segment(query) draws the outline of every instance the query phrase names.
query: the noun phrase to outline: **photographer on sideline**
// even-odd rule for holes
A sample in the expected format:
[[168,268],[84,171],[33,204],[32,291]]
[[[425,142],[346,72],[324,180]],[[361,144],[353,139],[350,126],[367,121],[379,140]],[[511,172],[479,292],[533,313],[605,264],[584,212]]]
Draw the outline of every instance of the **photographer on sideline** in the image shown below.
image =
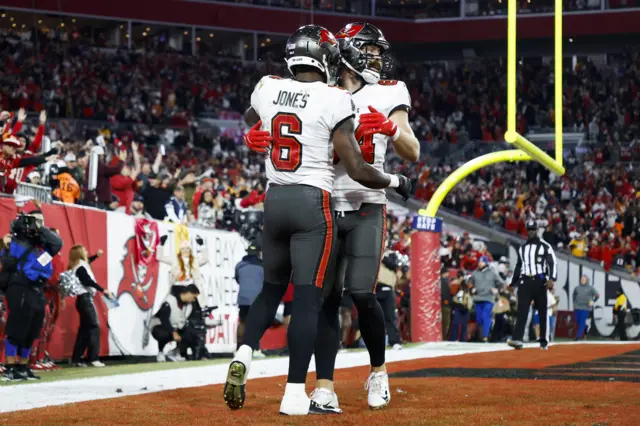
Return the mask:
[[6,298],[9,311],[5,329],[6,338],[5,349],[7,369],[3,377],[4,381],[35,380],[39,379],[28,366],[31,348],[35,339],[39,336],[44,321],[46,301],[43,287],[53,273],[52,258],[61,250],[63,243],[60,237],[54,232],[44,227],[35,216],[19,214],[11,225],[12,241],[2,257],[2,273],[0,279],[0,289],[6,288]]
[[[170,293],[150,322],[151,334],[157,340],[159,351],[157,357],[157,362],[165,362],[168,357],[172,361],[181,361],[185,360],[188,347],[194,348],[197,343],[197,331],[188,325],[188,319],[193,313],[193,305],[196,301],[200,292],[197,286],[193,284],[185,286],[173,286]],[[174,341],[178,344],[176,347],[167,353],[165,353],[165,348],[167,344]]]

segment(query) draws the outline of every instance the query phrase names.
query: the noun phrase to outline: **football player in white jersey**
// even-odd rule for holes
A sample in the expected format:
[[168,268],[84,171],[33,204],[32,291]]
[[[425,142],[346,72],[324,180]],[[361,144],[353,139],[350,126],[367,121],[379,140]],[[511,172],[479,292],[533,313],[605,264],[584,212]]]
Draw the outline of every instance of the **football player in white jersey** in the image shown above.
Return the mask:
[[305,391],[306,375],[315,346],[317,324],[323,298],[323,290],[330,292],[335,276],[335,230],[331,195],[334,180],[333,159],[334,148],[343,159],[349,176],[367,187],[382,189],[392,187],[405,197],[409,195],[411,184],[405,176],[388,175],[364,161],[354,136],[354,107],[349,91],[326,84],[334,78],[339,62],[339,48],[334,35],[322,27],[310,25],[299,28],[287,42],[285,55],[292,78],[288,80],[268,75],[259,81],[251,97],[251,106],[245,115],[246,124],[255,125],[245,139],[250,148],[268,152],[266,167],[268,186],[264,211],[264,231],[262,236],[264,271],[264,283],[246,318],[244,339],[230,366],[224,390],[225,403],[232,409],[242,408],[245,398],[245,386],[253,351],[258,348],[259,340],[270,325],[290,281],[295,287],[291,319],[288,329],[288,345],[290,354],[288,379],[279,412],[289,415],[305,415],[309,413],[339,412],[339,409],[320,407],[310,400]]
[[[385,363],[385,318],[375,293],[379,268],[386,238],[386,197],[384,189],[368,189],[349,177],[341,158],[336,158],[336,176],[332,195],[335,203],[340,265],[339,269],[338,284],[323,306],[319,322],[315,353],[317,378],[316,387],[310,397],[320,406],[338,408],[338,400],[333,387],[334,364],[339,344],[339,328],[338,313],[342,288],[346,291],[357,308],[360,331],[370,356],[371,371],[366,384],[368,391],[368,405],[375,410],[388,405],[391,397]],[[356,126],[355,137],[359,144],[365,161],[383,172],[388,143],[403,160],[414,162],[418,159],[420,146],[408,122],[408,112],[412,103],[406,86],[402,81],[381,81],[380,76],[389,44],[378,27],[365,23],[351,23],[336,34],[342,57],[340,85],[350,91],[356,108]],[[389,345],[401,348],[399,336],[389,335]]]

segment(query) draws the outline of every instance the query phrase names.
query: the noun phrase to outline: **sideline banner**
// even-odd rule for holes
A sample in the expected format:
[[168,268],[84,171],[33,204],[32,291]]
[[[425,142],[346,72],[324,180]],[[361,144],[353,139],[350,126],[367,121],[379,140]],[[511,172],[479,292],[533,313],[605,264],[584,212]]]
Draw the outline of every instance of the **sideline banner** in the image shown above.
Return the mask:
[[[622,279],[601,269],[590,268],[568,260],[558,258],[558,277],[555,287],[555,293],[559,300],[558,311],[573,311],[573,291],[579,284],[580,277],[585,274],[589,279],[590,284],[594,286],[600,297],[595,303],[592,322],[598,335],[605,337],[611,337],[614,331],[613,318],[613,307],[615,303],[617,289],[621,288],[627,297],[630,307],[640,308],[640,282]],[[627,326],[627,334],[630,339],[640,336],[640,325]],[[563,329],[568,329],[574,327],[569,323],[574,319],[573,315],[562,315],[563,325],[557,324]],[[517,258],[516,249],[510,245],[510,264],[515,265]]]
[[[222,325],[209,330],[206,341],[208,350],[215,353],[231,353],[236,349],[237,305],[238,286],[234,279],[235,266],[245,254],[246,242],[238,233],[191,228],[178,230],[181,238],[176,237],[176,227],[172,224],[135,218],[121,213],[104,211],[80,206],[57,204],[42,204],[45,226],[58,229],[64,242],[60,255],[65,267],[68,263],[68,253],[74,245],[83,244],[91,255],[102,249],[105,253],[91,265],[99,284],[113,292],[118,298],[120,306],[108,311],[101,297],[95,298],[101,329],[101,344],[100,355],[155,355],[159,349],[146,326],[169,292],[170,265],[159,261],[151,253],[155,247],[169,260],[176,256],[178,243],[186,235],[195,255],[207,260],[200,268],[209,306],[219,307],[213,313],[214,318],[222,320]],[[79,325],[79,319],[75,306],[75,298],[68,297],[56,324],[50,349],[51,357],[58,359],[70,358]],[[29,212],[37,208],[31,203],[18,207],[12,198],[0,198],[0,236],[9,232],[11,222],[19,211]],[[4,352],[3,324],[0,318],[0,352]],[[165,246],[156,245],[163,235],[167,236]],[[203,246],[197,245],[196,238],[201,237],[204,242]]]
[[[142,224],[133,217],[118,213],[107,213],[109,263],[108,272],[110,290],[119,297],[120,307],[109,311],[109,321],[111,328],[109,355],[156,355],[158,350],[155,340],[151,336],[147,325],[164,300],[169,291],[171,264],[158,261],[155,257],[138,256],[139,246],[143,252],[163,236],[167,236],[164,246],[158,245],[155,249],[161,252],[161,257],[172,261],[177,255],[177,246],[184,236],[184,231],[172,224],[152,221]],[[207,350],[216,353],[234,352],[236,345],[237,310],[236,306],[238,287],[234,279],[235,266],[245,254],[245,241],[238,233],[190,228],[188,232],[188,240],[196,257],[207,261],[199,268],[203,277],[208,306],[219,306],[213,314],[214,318],[222,320],[222,325],[209,330],[207,337]],[[203,246],[197,245],[196,238],[201,237],[204,242]],[[176,239],[176,231],[181,232],[181,237]]]

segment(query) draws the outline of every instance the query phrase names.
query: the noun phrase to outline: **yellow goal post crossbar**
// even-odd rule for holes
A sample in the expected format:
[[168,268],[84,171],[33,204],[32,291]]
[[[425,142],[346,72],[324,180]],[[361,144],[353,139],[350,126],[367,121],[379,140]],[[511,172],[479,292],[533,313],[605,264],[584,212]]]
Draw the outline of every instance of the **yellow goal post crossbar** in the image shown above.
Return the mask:
[[426,209],[420,209],[419,214],[434,217],[441,204],[446,196],[454,186],[470,174],[486,166],[501,162],[526,161],[533,160],[537,161],[558,176],[564,175],[565,171],[563,164],[563,127],[562,118],[563,95],[562,86],[563,82],[562,23],[562,0],[555,0],[554,17],[554,98],[555,140],[555,159],[549,155],[518,133],[516,121],[517,113],[517,74],[516,70],[517,60],[517,53],[516,49],[517,39],[516,29],[518,0],[508,0],[507,33],[507,130],[505,134],[505,140],[519,149],[496,152],[484,155],[471,160],[456,170],[446,179],[441,183],[429,202]]

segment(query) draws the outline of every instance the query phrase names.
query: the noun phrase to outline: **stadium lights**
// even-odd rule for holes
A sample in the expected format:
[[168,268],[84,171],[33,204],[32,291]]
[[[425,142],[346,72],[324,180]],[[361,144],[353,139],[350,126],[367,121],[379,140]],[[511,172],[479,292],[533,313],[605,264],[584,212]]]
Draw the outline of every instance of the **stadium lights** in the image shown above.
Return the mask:
[[1,17],[4,18],[6,17],[6,13],[2,13]]
[[24,29],[26,26],[26,24],[22,24],[21,27],[22,28]]
[[63,24],[62,22],[60,25],[61,28],[64,28],[65,26],[64,22]]
[[18,25],[15,23],[13,23],[12,26],[14,28]]
[[562,86],[562,0],[555,0],[554,15],[554,97],[555,133],[555,158],[553,158],[521,135],[517,133],[516,117],[517,113],[517,99],[516,95],[517,83],[517,76],[516,69],[518,61],[516,47],[517,40],[516,27],[518,0],[508,0],[507,5],[508,13],[507,18],[507,130],[504,136],[505,140],[520,149],[499,151],[483,155],[468,162],[457,169],[441,183],[425,208],[418,211],[419,215],[435,218],[438,210],[445,197],[455,185],[472,173],[486,166],[503,162],[525,161],[536,160],[555,174],[560,176],[564,175],[563,159]]
[[201,40],[200,36],[199,38],[198,36],[196,39],[197,42],[200,42]]
[[143,32],[142,35],[144,37],[148,36],[147,35],[147,32]]
[[43,23],[42,19],[39,19],[38,22],[38,24],[42,24]]
[[10,17],[10,21],[12,22],[16,19],[14,17]]
[[150,32],[151,30],[150,26],[149,28],[148,26],[146,29],[146,32]]
[[211,32],[209,35],[210,38],[213,38],[214,36],[213,32],[212,34]]
[[186,36],[190,34],[189,33],[188,31],[184,31],[184,35]]
[[266,40],[267,43],[270,43],[271,41],[270,37],[269,39],[268,37]]
[[120,29],[124,29],[124,25],[120,25]]
[[244,47],[246,49],[249,47],[248,44],[245,44]]
[[74,17],[72,20],[72,23],[76,23],[76,19]]

